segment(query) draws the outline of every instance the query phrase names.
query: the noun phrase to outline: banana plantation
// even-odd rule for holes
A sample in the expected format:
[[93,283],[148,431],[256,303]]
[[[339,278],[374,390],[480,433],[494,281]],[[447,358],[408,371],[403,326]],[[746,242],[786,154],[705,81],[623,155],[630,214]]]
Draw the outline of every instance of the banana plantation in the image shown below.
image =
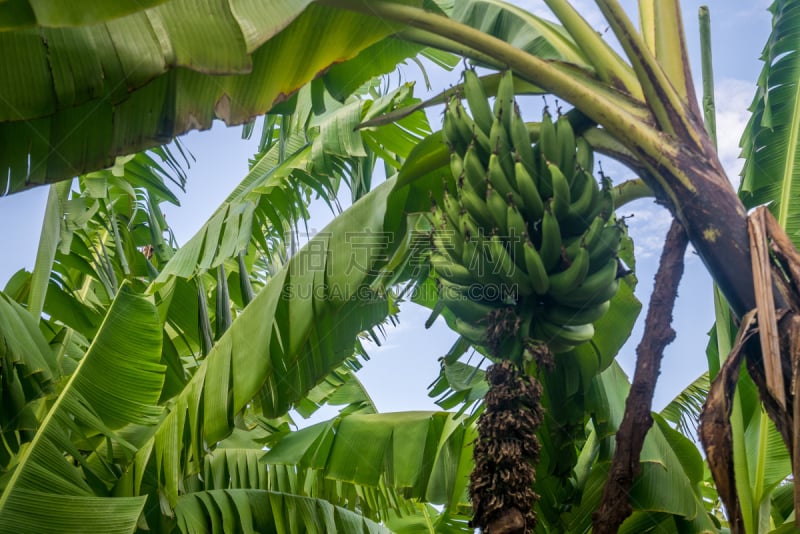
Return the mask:
[[[760,53],[762,64],[741,143],[744,164],[738,192],[721,164],[717,146],[709,9],[700,8],[698,36],[684,31],[684,21],[699,16],[676,0],[529,3],[494,0],[117,0],[113,2],[17,0],[0,3],[0,195],[21,195],[33,186],[49,188],[34,267],[15,272],[0,293],[0,534],[83,532],[438,533],[797,533],[800,485],[800,274],[800,0],[775,0],[769,8],[772,32]],[[367,341],[382,339],[408,301],[430,313],[427,326],[441,320],[459,336],[429,380],[439,411],[378,412],[357,372],[368,364]],[[193,237],[179,244],[163,213],[177,203],[192,170],[180,135],[209,128],[217,119],[259,140],[248,171]],[[675,336],[671,315],[689,246],[712,278],[715,322],[691,358],[707,358],[707,370],[660,413],[651,408],[662,355]],[[637,244],[627,230],[628,203],[645,198],[667,209],[671,218],[649,303],[636,298]],[[434,89],[423,100],[397,73],[406,64],[451,74],[456,83]],[[300,240],[313,202],[345,206],[318,235]],[[617,359],[641,314],[644,324],[633,375],[626,376]],[[625,167],[637,177],[624,181],[604,173],[599,157]],[[690,72],[689,40],[702,42],[702,74]],[[338,410],[334,418],[308,425],[303,419],[327,404]]]

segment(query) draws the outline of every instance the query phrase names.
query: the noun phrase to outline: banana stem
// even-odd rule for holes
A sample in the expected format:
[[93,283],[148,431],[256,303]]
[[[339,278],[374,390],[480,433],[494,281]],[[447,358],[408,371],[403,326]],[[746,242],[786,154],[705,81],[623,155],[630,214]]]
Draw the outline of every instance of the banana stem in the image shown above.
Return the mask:
[[717,147],[715,102],[713,72],[710,24],[710,16],[708,6],[701,6],[699,9],[699,22],[701,49],[702,79],[703,87],[703,110],[706,129],[713,144]]
[[544,0],[549,8],[574,40],[580,49],[585,53],[601,80],[630,94],[641,101],[644,97],[641,86],[630,66],[626,63],[568,2],[564,2],[560,0]]
[[644,180],[640,178],[635,178],[617,185],[612,190],[612,196],[614,200],[614,207],[618,208],[636,200],[644,198],[654,198],[655,195],[651,188],[646,184]]

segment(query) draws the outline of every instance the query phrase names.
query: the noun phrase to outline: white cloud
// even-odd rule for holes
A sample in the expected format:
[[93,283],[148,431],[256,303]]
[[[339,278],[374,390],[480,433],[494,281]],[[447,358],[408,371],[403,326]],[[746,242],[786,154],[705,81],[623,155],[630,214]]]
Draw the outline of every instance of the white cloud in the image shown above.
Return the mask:
[[717,123],[718,151],[721,162],[734,186],[737,188],[740,180],[739,175],[744,161],[739,158],[740,151],[739,142],[750,116],[748,108],[755,92],[755,87],[752,82],[735,79],[723,79],[715,86],[715,92]]
[[637,261],[657,258],[660,254],[663,247],[665,237],[672,221],[672,215],[664,208],[655,204],[650,200],[642,200],[623,208],[619,211],[617,215],[635,214],[631,217],[626,219],[630,234],[633,239]]

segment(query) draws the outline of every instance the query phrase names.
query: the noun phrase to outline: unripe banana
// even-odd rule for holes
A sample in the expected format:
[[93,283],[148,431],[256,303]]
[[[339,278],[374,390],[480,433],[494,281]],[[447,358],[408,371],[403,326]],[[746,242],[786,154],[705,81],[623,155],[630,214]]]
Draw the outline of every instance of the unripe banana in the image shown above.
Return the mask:
[[571,200],[569,183],[559,167],[552,163],[548,163],[548,169],[550,174],[553,191],[553,196],[552,209],[555,216],[560,219],[566,217],[569,211]]
[[[437,228],[433,229],[433,243],[437,248],[443,247],[454,252],[451,255],[455,261],[459,262],[463,251],[463,245],[464,237],[459,227],[460,221],[460,215],[457,211],[454,218],[444,209],[444,216],[445,222]],[[452,200],[445,200],[445,204],[453,204]]]
[[512,147],[506,129],[500,120],[496,118],[490,131],[489,141],[493,153],[497,155],[501,166],[506,176],[513,180],[514,168],[514,162],[512,156]]
[[502,75],[498,84],[497,94],[494,103],[494,116],[501,119],[504,127],[506,131],[510,131],[511,127],[511,118],[514,101],[514,85],[512,72],[509,68]]
[[493,274],[497,274],[502,278],[504,282],[508,282],[517,288],[520,295],[528,295],[532,293],[533,289],[529,279],[525,272],[517,266],[515,261],[508,252],[499,236],[495,234],[491,236],[489,243],[489,251],[491,256],[493,268]]
[[460,222],[460,212],[462,208],[457,199],[452,196],[446,191],[444,191],[442,204],[449,224],[452,228],[458,230]]
[[465,236],[463,247],[463,253],[461,263],[464,266],[473,274],[476,280],[482,282],[486,280],[486,269],[484,252],[485,244],[484,238],[478,234]]
[[526,240],[524,244],[524,258],[529,279],[534,292],[541,296],[545,295],[548,291],[550,286],[549,276],[539,254],[530,240]]
[[574,200],[570,205],[566,215],[560,219],[562,232],[565,236],[582,234],[585,231],[602,208],[602,194],[599,190],[597,183],[591,175],[582,171],[578,171],[575,180],[573,189],[576,194],[570,197]]
[[462,157],[455,151],[451,151],[450,156],[450,167],[451,173],[454,179],[457,180],[463,175],[464,165]]
[[558,146],[558,142],[556,132],[555,125],[549,112],[545,111],[541,122],[539,140],[537,144],[540,148],[541,154],[545,161],[556,162],[560,159],[560,150]]
[[593,323],[603,317],[610,307],[610,301],[607,300],[597,305],[579,308],[563,305],[556,303],[550,303],[544,307],[543,317],[554,324],[560,324],[574,326]]
[[457,238],[455,231],[447,226],[434,230],[431,235],[431,240],[435,250],[448,258],[454,262],[460,263],[463,252],[463,241]]
[[479,240],[484,238],[485,234],[482,227],[477,223],[475,219],[469,211],[466,209],[460,212],[459,228],[466,239],[472,239]]
[[475,144],[470,144],[466,151],[463,160],[464,176],[474,191],[484,194],[485,190],[485,182],[486,170],[482,162]]
[[542,216],[544,212],[544,204],[538,190],[533,178],[530,174],[525,166],[520,160],[515,163],[515,172],[516,182],[520,195],[523,200],[521,208],[531,221],[538,221]]
[[448,111],[456,118],[455,124],[462,138],[467,140],[467,144],[474,141],[484,155],[490,154],[491,150],[489,139],[487,135],[469,115],[459,99],[454,98],[449,105]]
[[456,317],[454,323],[454,327],[457,333],[458,333],[466,340],[473,344],[482,345],[486,342],[486,327],[473,323],[468,322]]
[[592,250],[602,230],[606,223],[600,216],[594,218],[588,228],[581,235],[564,241],[565,252],[568,257],[573,257],[577,254],[579,247],[584,247],[588,250]]
[[533,173],[535,168],[535,162],[533,149],[528,131],[524,121],[520,114],[519,109],[515,104],[511,119],[510,137],[515,151],[519,159],[527,169],[529,173]]
[[460,131],[456,124],[457,118],[448,110],[444,112],[442,133],[444,143],[450,148],[451,152],[463,153],[469,143],[469,140],[462,138]]
[[594,168],[594,163],[593,150],[591,146],[583,137],[576,138],[576,164],[578,168],[582,169],[591,174]]
[[497,308],[489,303],[476,301],[470,298],[470,286],[460,286],[444,281],[440,280],[439,293],[439,300],[457,317],[469,323],[475,323],[480,321]]
[[500,193],[505,198],[511,196],[515,204],[521,205],[523,201],[522,197],[517,193],[512,184],[510,178],[503,169],[500,162],[500,157],[497,153],[492,153],[489,158],[487,169],[487,179],[496,192]]
[[549,333],[544,332],[541,325],[543,321],[539,320],[531,324],[530,333],[530,338],[546,343],[552,354],[559,354],[569,352],[575,347],[572,343],[568,343],[560,340],[560,338]]
[[616,223],[603,228],[590,250],[590,272],[594,272],[607,264],[610,259],[616,256],[621,240],[623,231]]
[[461,285],[468,285],[474,281],[474,277],[466,267],[459,263],[457,263],[443,253],[434,250],[430,255],[430,262],[438,276],[453,283]]
[[574,326],[560,325],[552,323],[546,320],[541,320],[538,324],[546,339],[544,339],[548,344],[552,342],[558,342],[575,347],[591,340],[594,336],[594,327],[592,323],[588,323]]
[[612,298],[616,293],[619,287],[619,280],[616,278],[617,274],[617,262],[616,258],[611,258],[604,266],[597,271],[588,275],[580,285],[575,290],[568,294],[559,296],[557,300],[560,304],[576,307],[586,307],[596,305]]
[[501,234],[506,235],[508,230],[507,227],[507,210],[508,206],[501,194],[494,190],[491,184],[487,184],[487,189],[486,204],[489,210],[493,224],[492,228],[497,229]]
[[540,197],[545,201],[553,196],[553,192],[550,174],[547,161],[544,157],[540,143],[538,143],[533,147],[534,153],[534,157],[536,164],[536,172],[531,174],[537,187]]
[[485,227],[491,227],[494,223],[492,214],[489,210],[485,201],[479,196],[478,192],[473,189],[465,179],[459,183],[459,192],[461,203],[465,210],[469,212],[478,224]]
[[488,101],[488,97],[485,91],[482,83],[476,72],[472,69],[466,69],[464,75],[464,94],[473,117],[479,128],[488,136],[494,117]]
[[589,271],[589,253],[584,247],[580,247],[571,264],[564,270],[556,273],[550,274],[550,289],[549,294],[556,299],[573,292],[586,278]]
[[594,247],[607,221],[602,216],[596,216],[592,221],[589,227],[582,237],[582,242],[587,249],[591,251]]
[[515,260],[519,259],[518,265],[524,265],[523,255],[521,254],[523,241],[528,239],[528,231],[526,221],[515,204],[509,203],[507,211],[507,227],[508,231],[507,235],[510,242],[515,253],[519,253]]
[[558,221],[550,208],[550,201],[545,209],[541,226],[541,243],[539,249],[539,254],[547,271],[550,272],[560,263],[562,240]]
[[428,219],[434,229],[439,228],[446,224],[446,220],[444,211],[440,208],[438,206],[432,198],[431,200],[431,208],[428,215]]
[[562,115],[557,119],[556,126],[556,132],[557,142],[560,152],[558,164],[569,181],[573,178],[575,167],[575,163],[576,141],[572,127],[566,115]]

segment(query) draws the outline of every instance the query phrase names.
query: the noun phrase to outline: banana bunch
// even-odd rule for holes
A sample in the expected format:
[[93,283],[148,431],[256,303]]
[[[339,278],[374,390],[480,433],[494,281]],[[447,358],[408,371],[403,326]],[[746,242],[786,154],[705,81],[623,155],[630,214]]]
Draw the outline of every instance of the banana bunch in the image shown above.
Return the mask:
[[[499,346],[493,338],[491,317],[508,316],[506,308],[515,309],[518,319],[511,331],[517,339],[528,338],[546,342],[553,353],[564,352],[594,337],[594,323],[606,312],[619,284],[617,253],[625,226],[614,219],[610,181],[604,177],[600,185],[592,174],[594,164],[592,147],[581,137],[576,137],[568,120],[563,115],[554,121],[546,111],[542,120],[539,141],[533,146],[514,99],[513,78],[509,70],[500,80],[495,101],[492,106],[476,73],[469,68],[464,75],[464,97],[471,113],[466,110],[460,97],[451,98],[444,113],[443,137],[450,150],[450,168],[455,181],[448,181],[441,203],[432,202],[431,216],[433,248],[429,259],[439,281],[439,300],[456,316],[456,330],[474,344]],[[510,350],[522,352],[522,343],[518,343]]]

